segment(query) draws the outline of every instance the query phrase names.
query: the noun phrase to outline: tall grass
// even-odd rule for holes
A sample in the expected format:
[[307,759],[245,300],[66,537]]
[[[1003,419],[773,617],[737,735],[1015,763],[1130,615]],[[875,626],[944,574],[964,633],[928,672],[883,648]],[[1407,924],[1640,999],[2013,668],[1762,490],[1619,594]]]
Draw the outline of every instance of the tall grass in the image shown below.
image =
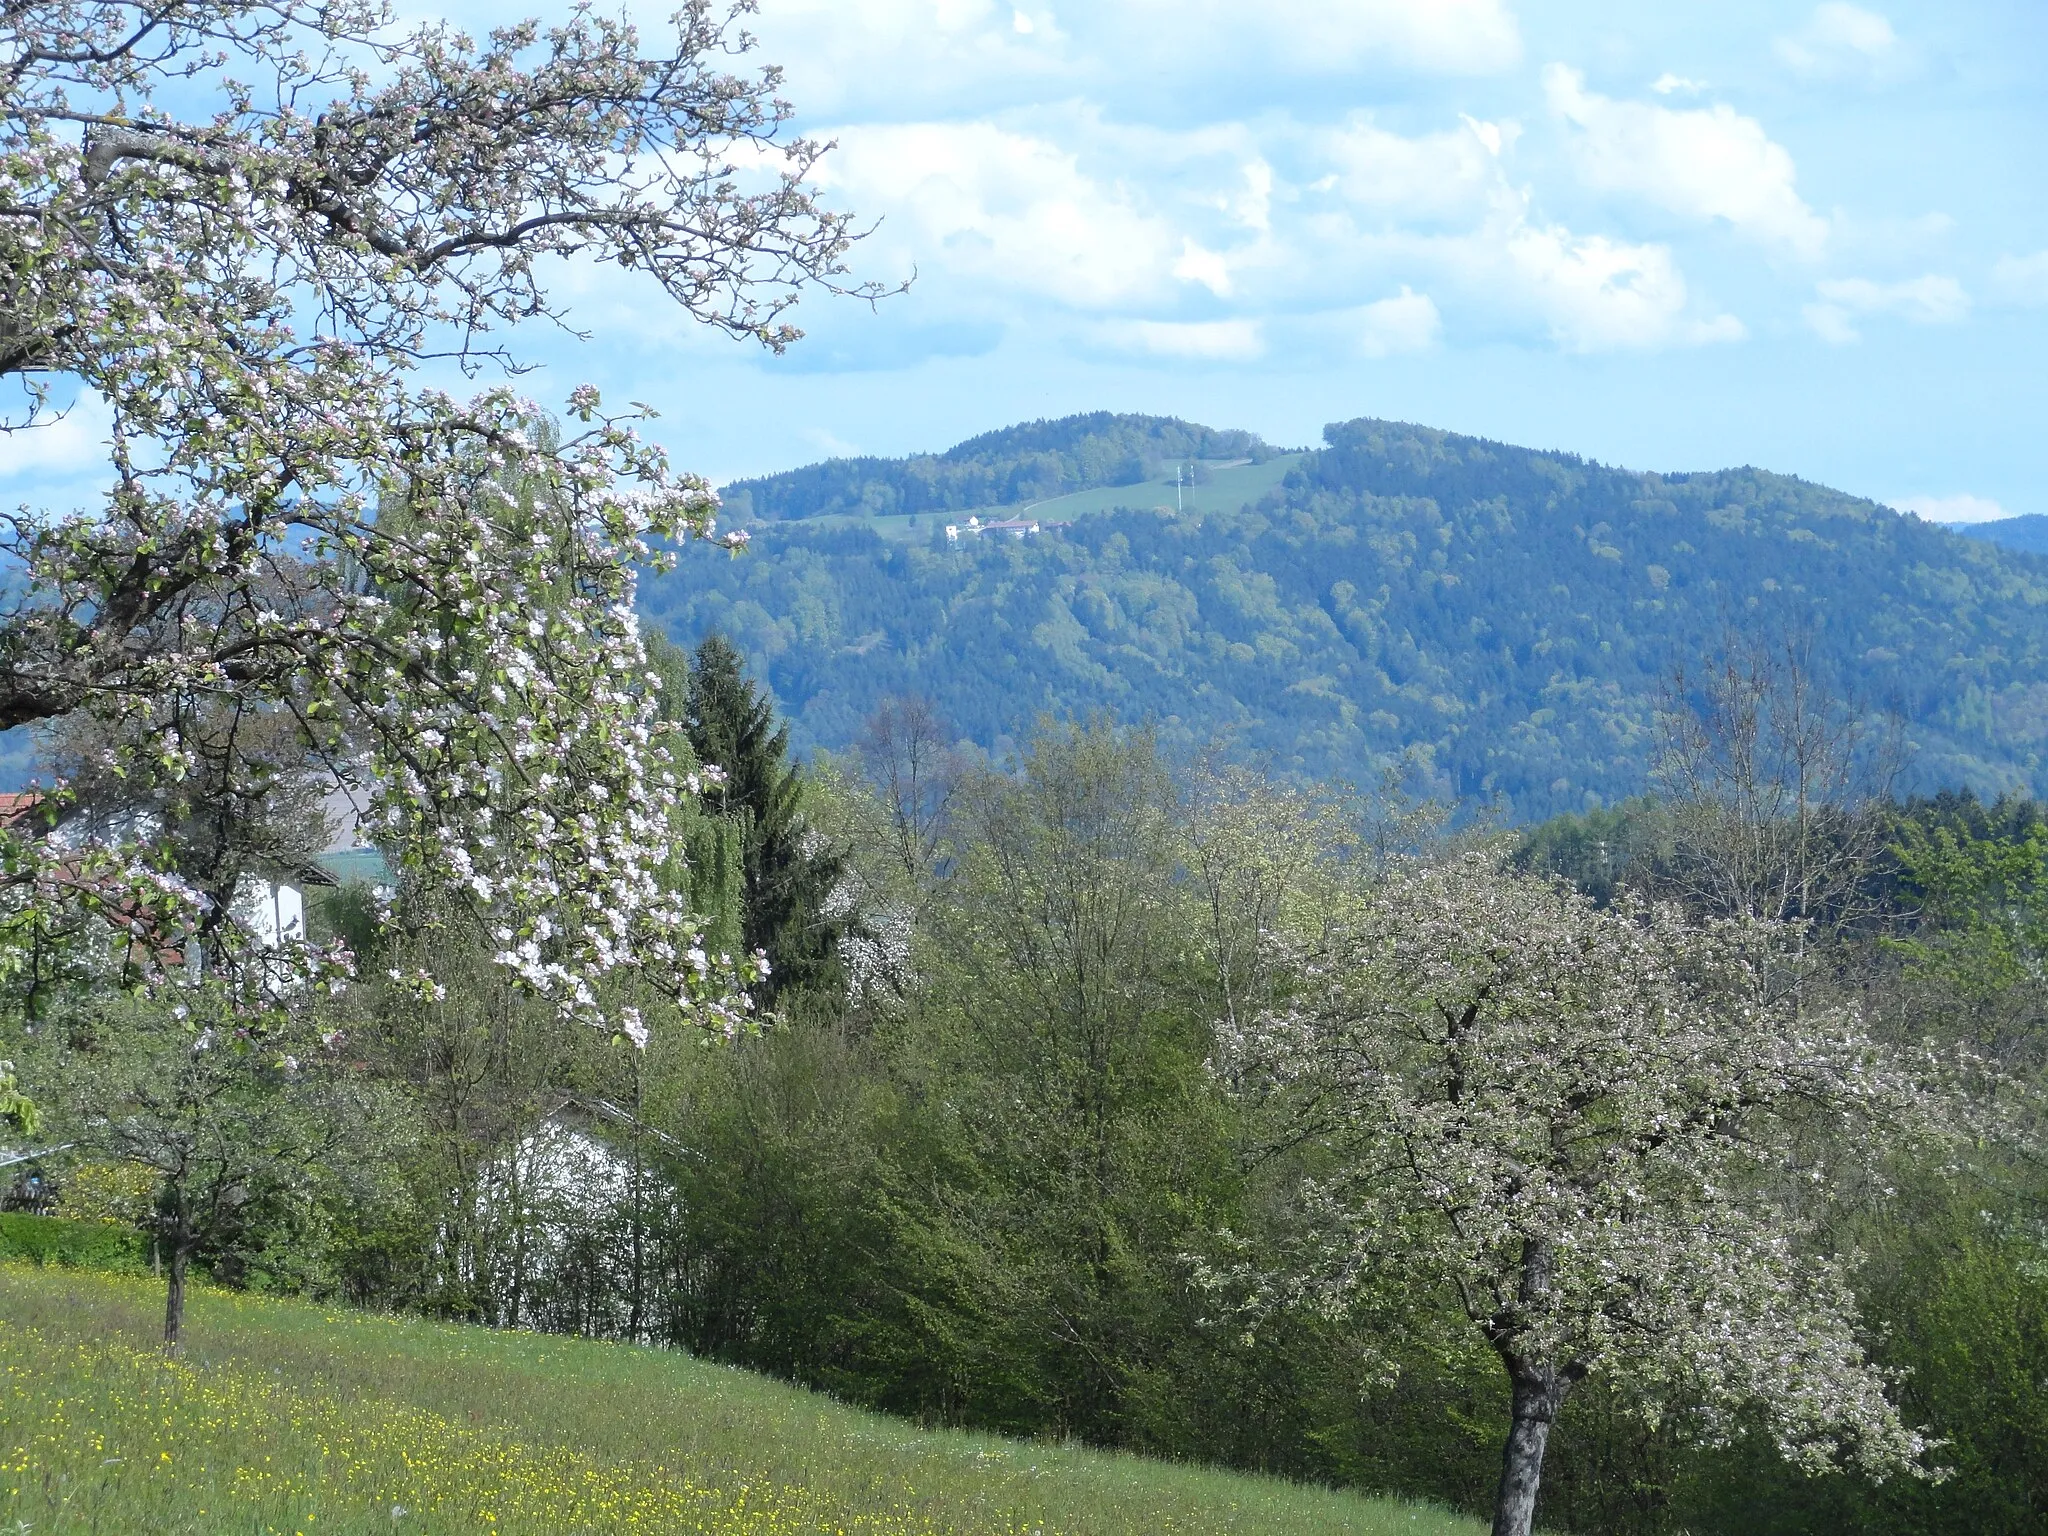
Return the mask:
[[354,1536],[467,1532],[655,1532],[697,1536],[1138,1536],[1142,1533],[1230,1533],[1234,1536],[1469,1536],[1477,1526],[1430,1508],[1061,1446],[916,1429],[763,1378],[652,1350],[325,1310],[306,1304],[203,1291],[192,1298],[184,1360],[168,1365],[152,1348],[161,1293],[147,1281],[0,1264],[0,1536],[10,1531]]

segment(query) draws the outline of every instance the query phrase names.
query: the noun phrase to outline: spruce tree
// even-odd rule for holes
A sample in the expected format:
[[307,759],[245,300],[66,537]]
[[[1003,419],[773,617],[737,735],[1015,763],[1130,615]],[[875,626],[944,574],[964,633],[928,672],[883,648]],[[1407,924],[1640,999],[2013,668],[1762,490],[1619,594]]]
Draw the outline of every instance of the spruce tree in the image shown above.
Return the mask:
[[777,723],[772,705],[746,675],[740,654],[719,634],[703,639],[691,659],[686,726],[698,761],[724,770],[725,781],[709,789],[705,800],[739,827],[742,882],[741,927],[744,946],[767,953],[772,974],[758,995],[770,1002],[791,992],[826,990],[837,985],[839,923],[828,914],[829,897],[845,868],[842,854],[826,845],[804,816],[801,768],[789,760],[787,725]]

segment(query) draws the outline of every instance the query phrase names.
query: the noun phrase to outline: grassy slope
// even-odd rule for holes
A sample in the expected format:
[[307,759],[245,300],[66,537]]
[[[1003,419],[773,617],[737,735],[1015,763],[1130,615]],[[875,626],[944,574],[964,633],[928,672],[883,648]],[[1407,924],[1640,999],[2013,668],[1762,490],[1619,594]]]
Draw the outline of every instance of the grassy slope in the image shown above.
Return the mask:
[[[1181,493],[1185,510],[1201,512],[1233,511],[1257,501],[1280,484],[1287,472],[1301,463],[1301,454],[1280,455],[1262,464],[1246,464],[1215,468],[1206,484],[1183,486]],[[1175,489],[1172,478],[1130,486],[1102,487],[1029,504],[1028,514],[1041,519],[1062,521],[1089,514],[1123,508],[1174,507]],[[1013,508],[1006,515],[1021,515]]]
[[1292,1536],[1452,1536],[1478,1527],[1431,1509],[1123,1456],[909,1427],[758,1377],[663,1352],[326,1310],[310,1305],[202,1292],[194,1298],[185,1364],[167,1369],[151,1350],[161,1294],[151,1282],[4,1265],[0,1283],[0,1518],[39,1532],[368,1533],[648,1531],[726,1536],[1129,1536],[1157,1532]]
[[[936,522],[964,523],[971,515],[990,521],[1028,517],[1049,521],[1063,521],[1119,509],[1173,508],[1175,501],[1175,484],[1171,478],[1132,485],[1100,487],[1038,502],[937,513],[867,517],[832,515],[804,519],[791,526],[808,527],[866,526],[889,540],[924,540]],[[1233,511],[1256,502],[1278,486],[1288,471],[1302,462],[1300,453],[1276,457],[1264,463],[1214,468],[1207,483],[1182,487],[1184,509],[1199,512]]]

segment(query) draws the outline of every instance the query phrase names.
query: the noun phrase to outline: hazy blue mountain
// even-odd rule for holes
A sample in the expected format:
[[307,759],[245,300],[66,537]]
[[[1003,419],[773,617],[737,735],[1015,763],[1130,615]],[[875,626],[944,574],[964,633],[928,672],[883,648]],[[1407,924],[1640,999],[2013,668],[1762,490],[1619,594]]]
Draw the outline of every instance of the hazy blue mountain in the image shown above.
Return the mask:
[[2048,554],[2048,514],[2028,514],[1980,524],[1952,525],[1952,531],[1969,538],[1987,541],[2009,548],[2036,554]]
[[[1071,497],[1072,526],[1033,538],[946,538],[941,519],[896,516],[757,524],[755,550],[738,560],[696,548],[643,592],[643,609],[684,644],[719,628],[752,656],[807,745],[843,746],[883,696],[925,692],[966,736],[998,749],[1037,713],[1111,709],[1126,720],[1154,719],[1168,742],[1191,746],[1220,738],[1288,773],[1365,777],[1405,753],[1442,793],[1504,797],[1519,817],[1539,817],[1638,792],[1653,752],[1655,700],[1673,667],[1711,656],[1727,626],[1805,626],[1835,683],[1907,720],[1920,783],[2048,790],[2048,564],[1797,479],[1750,468],[1656,476],[1401,424],[1364,420],[1329,427],[1321,451],[1213,473],[1191,512],[1172,516],[1173,486],[1141,481],[1121,511],[1114,488]],[[869,504],[864,481],[845,479],[836,505]],[[975,442],[1020,441],[1066,424],[1037,424]],[[1218,504],[1235,484],[1265,487],[1244,505]],[[900,487],[903,461],[891,461],[871,483]]]

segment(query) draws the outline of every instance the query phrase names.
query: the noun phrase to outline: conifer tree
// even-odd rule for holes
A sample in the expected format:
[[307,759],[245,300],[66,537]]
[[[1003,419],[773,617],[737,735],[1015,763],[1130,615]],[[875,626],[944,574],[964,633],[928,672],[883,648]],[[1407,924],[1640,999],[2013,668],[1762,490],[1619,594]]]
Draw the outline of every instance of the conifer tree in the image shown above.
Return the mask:
[[741,928],[745,949],[767,953],[771,974],[757,993],[766,1002],[795,990],[819,990],[837,985],[840,924],[830,913],[830,895],[844,872],[844,855],[826,845],[804,815],[801,769],[789,760],[789,727],[776,721],[772,705],[746,675],[741,655],[721,635],[713,634],[702,640],[691,660],[687,723],[690,743],[700,762],[724,770],[724,782],[707,790],[706,802],[739,825],[742,881]]

